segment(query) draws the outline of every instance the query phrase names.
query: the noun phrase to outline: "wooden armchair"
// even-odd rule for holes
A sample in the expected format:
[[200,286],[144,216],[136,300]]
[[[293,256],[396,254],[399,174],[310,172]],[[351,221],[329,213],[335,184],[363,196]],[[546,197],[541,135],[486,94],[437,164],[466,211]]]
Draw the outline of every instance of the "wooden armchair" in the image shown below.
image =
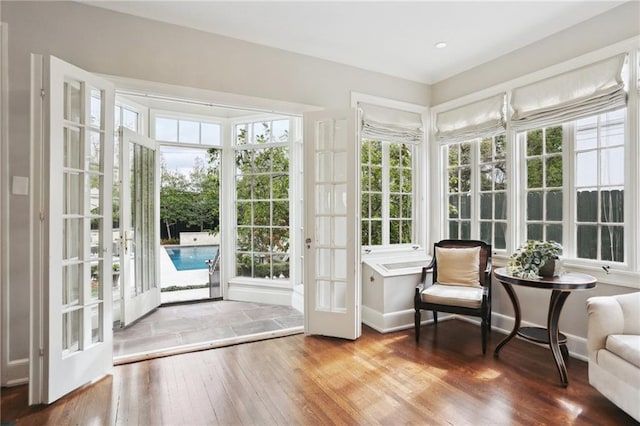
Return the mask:
[[[443,240],[434,244],[433,258],[430,264],[423,269],[420,283],[416,286],[414,299],[415,317],[415,333],[416,343],[419,342],[421,322],[421,309],[433,311],[434,324],[437,324],[437,311],[481,317],[482,353],[486,353],[487,341],[491,326],[491,246],[481,241],[471,240]],[[428,271],[432,271],[432,285],[427,285],[425,281]]]

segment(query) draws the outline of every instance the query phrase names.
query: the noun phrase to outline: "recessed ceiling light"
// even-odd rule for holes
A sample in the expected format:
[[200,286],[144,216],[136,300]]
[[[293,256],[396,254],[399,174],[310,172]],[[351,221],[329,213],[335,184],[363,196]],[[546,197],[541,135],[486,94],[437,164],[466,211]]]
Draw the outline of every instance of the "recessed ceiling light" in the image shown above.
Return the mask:
[[434,46],[439,49],[443,49],[443,48],[447,47],[447,43],[443,41],[441,41],[436,43],[435,42]]

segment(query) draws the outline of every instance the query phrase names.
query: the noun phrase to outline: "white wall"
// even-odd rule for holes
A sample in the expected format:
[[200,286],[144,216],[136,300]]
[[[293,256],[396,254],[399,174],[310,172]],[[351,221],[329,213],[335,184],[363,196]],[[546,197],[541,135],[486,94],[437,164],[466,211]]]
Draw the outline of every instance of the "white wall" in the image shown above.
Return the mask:
[[[421,105],[428,105],[430,88],[426,85],[212,34],[139,18],[72,2],[15,2],[2,0],[2,20],[8,24],[9,42],[9,176],[30,176],[29,121],[29,103],[30,53],[51,54],[87,70],[97,73],[207,90],[210,93],[223,92],[328,108],[345,108],[350,106],[350,92],[354,91]],[[13,383],[26,376],[29,328],[29,197],[10,195],[9,200],[9,244],[11,248],[8,277],[3,283],[6,294],[2,307],[9,321],[8,333],[3,333],[2,346],[8,356],[3,361],[2,384]]]
[[640,33],[640,1],[630,1],[607,12],[506,55],[478,66],[432,85],[431,90],[431,105],[433,106],[449,101],[548,67],[553,65],[630,38]]

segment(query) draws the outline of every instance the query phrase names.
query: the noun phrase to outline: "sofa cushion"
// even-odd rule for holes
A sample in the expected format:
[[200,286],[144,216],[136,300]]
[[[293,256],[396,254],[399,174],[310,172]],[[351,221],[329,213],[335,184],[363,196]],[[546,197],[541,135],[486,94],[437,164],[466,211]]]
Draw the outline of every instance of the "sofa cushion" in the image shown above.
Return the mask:
[[605,346],[607,350],[613,353],[628,362],[640,368],[640,335],[611,334],[607,337]]
[[421,297],[424,302],[454,306],[459,306],[473,308],[477,308],[481,306],[483,293],[483,288],[479,287],[444,285],[436,284],[428,287],[422,292]]

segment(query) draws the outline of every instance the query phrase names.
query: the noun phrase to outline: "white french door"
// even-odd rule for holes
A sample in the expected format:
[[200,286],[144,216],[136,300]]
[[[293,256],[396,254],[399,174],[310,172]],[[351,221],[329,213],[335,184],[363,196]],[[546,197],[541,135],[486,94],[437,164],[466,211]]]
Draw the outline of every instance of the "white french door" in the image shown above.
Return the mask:
[[358,112],[354,109],[339,111],[325,111],[304,114],[305,167],[304,171],[305,181],[305,268],[305,333],[355,339],[361,335],[360,302],[360,277],[359,234],[360,228],[359,161],[359,148],[356,125]]
[[121,183],[120,194],[121,198],[120,209],[120,270],[122,310],[121,326],[126,326],[159,306],[161,302],[158,260],[159,234],[158,230],[159,218],[159,156],[155,141],[125,128],[120,128],[120,163]]
[[111,272],[112,268],[112,181],[114,89],[111,83],[56,58],[32,55],[32,99],[34,154],[34,216],[32,318],[30,355],[29,404],[50,403],[73,390],[108,373],[112,366]]

